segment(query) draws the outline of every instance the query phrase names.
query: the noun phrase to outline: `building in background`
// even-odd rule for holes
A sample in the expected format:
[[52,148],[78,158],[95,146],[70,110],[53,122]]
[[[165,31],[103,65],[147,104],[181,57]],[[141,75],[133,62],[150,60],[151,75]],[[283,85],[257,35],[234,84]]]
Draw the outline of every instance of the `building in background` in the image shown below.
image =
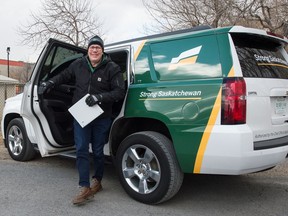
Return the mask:
[[[2,118],[2,114],[5,103],[5,100],[10,97],[14,96],[17,94],[22,93],[19,91],[22,91],[22,85],[19,85],[19,81],[15,79],[9,78],[6,76],[0,75],[0,119]],[[2,68],[2,65],[1,66]]]
[[[16,73],[22,71],[25,65],[25,63],[21,61],[17,61],[9,60],[9,77],[11,77],[11,75]],[[0,59],[0,75],[7,76],[8,78],[8,60],[4,59]]]
[[[15,79],[19,81],[19,83],[25,83],[27,82],[29,78],[31,73],[34,66],[34,63],[28,63],[21,61],[17,61],[9,60],[9,77]],[[0,59],[0,75],[2,75],[8,77],[8,60],[6,59]]]

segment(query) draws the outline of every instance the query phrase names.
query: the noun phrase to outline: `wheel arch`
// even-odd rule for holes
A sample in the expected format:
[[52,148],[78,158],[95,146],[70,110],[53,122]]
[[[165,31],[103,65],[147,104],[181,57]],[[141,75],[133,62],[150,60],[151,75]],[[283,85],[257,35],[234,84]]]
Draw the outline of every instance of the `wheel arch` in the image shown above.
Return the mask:
[[172,198],[179,190],[182,184],[183,178],[183,173],[179,165],[171,140],[164,135],[158,132],[149,130],[151,131],[143,131],[136,133],[134,133],[125,139],[121,144],[117,152],[116,159],[116,166],[121,184],[128,195],[138,201],[148,204],[158,204],[166,201]]
[[110,152],[112,157],[115,157],[116,155],[117,150],[120,144],[125,138],[131,134],[142,131],[152,131],[160,133],[164,135],[169,139],[172,141],[171,135],[169,130],[166,125],[162,122],[158,120],[150,118],[120,118],[113,124],[111,130],[109,139],[110,147]]
[[[23,119],[24,125],[27,135],[28,138],[31,143],[35,143],[35,133],[31,123],[30,122],[27,118],[23,118],[19,113],[10,113],[6,115],[5,116],[3,120],[3,136],[3,140],[5,140],[5,136],[7,131],[7,128],[10,122],[14,119],[19,118]],[[5,141],[4,144],[7,149],[7,145]]]
[[13,159],[17,161],[27,161],[31,160],[35,157],[36,153],[36,151],[32,143],[31,143],[27,134],[26,126],[25,125],[24,120],[20,115],[19,117],[13,118],[12,117],[10,121],[7,121],[8,123],[5,136],[7,140],[5,138],[5,146],[6,146],[11,157]]
[[[6,115],[2,118],[4,118],[3,121],[3,139],[5,140],[5,135],[7,131],[7,129],[9,122],[12,122],[10,121],[16,118],[21,118],[20,114],[18,113],[10,113]],[[4,144],[7,149],[7,145],[5,141],[4,143]]]

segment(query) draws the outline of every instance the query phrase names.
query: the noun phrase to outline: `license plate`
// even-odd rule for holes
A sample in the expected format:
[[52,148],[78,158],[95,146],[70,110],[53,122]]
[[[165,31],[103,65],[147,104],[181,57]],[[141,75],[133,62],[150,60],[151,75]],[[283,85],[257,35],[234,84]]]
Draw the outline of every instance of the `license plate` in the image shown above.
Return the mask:
[[275,114],[286,115],[287,113],[287,109],[288,99],[283,97],[284,98],[278,97],[280,98],[276,98],[275,103]]

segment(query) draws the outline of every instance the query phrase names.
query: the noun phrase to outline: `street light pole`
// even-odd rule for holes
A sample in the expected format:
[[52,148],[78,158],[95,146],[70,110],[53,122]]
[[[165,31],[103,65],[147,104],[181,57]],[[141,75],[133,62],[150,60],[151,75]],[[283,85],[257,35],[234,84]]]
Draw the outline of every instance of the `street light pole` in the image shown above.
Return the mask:
[[10,47],[7,47],[6,52],[7,50],[7,70],[8,74],[7,72],[9,78],[9,57],[10,51]]

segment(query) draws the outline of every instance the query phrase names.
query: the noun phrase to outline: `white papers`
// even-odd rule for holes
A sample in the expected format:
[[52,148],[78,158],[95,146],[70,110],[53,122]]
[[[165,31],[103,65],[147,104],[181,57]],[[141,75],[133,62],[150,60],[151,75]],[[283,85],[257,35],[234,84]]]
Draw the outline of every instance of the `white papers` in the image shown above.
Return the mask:
[[87,105],[85,101],[89,94],[87,94],[72,106],[68,109],[68,110],[81,126],[82,128],[84,127],[100,115],[104,112],[98,104],[95,105],[90,107],[90,106]]

